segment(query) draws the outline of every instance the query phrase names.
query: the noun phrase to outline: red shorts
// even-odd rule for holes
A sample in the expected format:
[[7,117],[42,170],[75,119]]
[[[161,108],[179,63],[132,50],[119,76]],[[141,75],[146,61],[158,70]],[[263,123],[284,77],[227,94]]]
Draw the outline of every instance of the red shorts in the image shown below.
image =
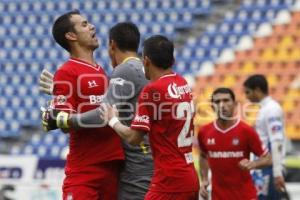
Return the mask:
[[93,167],[83,169],[80,173],[67,173],[66,177],[64,181],[63,190],[63,200],[117,200],[118,192],[118,188],[120,167],[121,162],[112,161],[112,162],[101,163],[101,167],[97,166],[97,168]]
[[146,193],[145,200],[197,200],[199,199],[199,195],[198,192],[181,192],[171,193],[159,192],[149,191]]

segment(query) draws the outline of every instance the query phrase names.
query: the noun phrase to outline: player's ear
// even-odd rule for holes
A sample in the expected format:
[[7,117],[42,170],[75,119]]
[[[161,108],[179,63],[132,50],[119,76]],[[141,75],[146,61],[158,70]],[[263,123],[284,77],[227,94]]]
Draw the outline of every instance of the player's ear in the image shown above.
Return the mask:
[[216,111],[216,107],[217,105],[213,102],[211,102],[211,109],[215,112]]
[[67,32],[65,35],[66,39],[69,40],[73,41],[77,40],[77,37],[75,33],[73,32]]
[[147,67],[149,66],[151,62],[149,58],[146,56],[144,56],[143,59],[143,64],[146,68]]
[[115,49],[117,46],[114,40],[109,40],[109,46],[112,50],[116,50]]

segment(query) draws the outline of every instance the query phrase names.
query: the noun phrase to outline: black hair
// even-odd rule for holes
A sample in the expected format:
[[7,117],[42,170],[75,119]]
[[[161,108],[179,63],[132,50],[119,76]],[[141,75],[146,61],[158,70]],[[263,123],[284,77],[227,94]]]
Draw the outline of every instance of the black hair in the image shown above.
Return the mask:
[[261,90],[264,94],[268,94],[269,90],[268,92],[268,83],[264,75],[258,74],[254,74],[256,75],[253,75],[247,78],[248,79],[244,82],[243,86],[248,88],[252,90],[256,89],[257,88]]
[[160,35],[154,35],[144,41],[144,44],[143,55],[148,57],[154,65],[160,68],[166,69],[171,67],[174,63],[174,44],[169,39],[164,36]]
[[132,51],[137,52],[138,50],[139,45],[140,41],[140,33],[137,27],[134,23],[128,22],[121,22],[123,23],[118,23],[111,28],[109,32],[109,41],[113,40],[121,51]]
[[70,21],[71,16],[74,15],[80,15],[80,11],[79,10],[76,10],[65,13],[56,19],[52,28],[52,34],[56,42],[62,47],[69,52],[70,52],[70,47],[68,41],[65,36],[66,33],[72,31],[70,32],[75,32],[74,28],[74,24]]
[[229,88],[225,88],[221,87],[222,88],[218,88],[214,90],[211,96],[211,101],[213,104],[213,99],[214,95],[221,93],[222,94],[229,94],[233,101],[235,101],[235,95],[233,91]]

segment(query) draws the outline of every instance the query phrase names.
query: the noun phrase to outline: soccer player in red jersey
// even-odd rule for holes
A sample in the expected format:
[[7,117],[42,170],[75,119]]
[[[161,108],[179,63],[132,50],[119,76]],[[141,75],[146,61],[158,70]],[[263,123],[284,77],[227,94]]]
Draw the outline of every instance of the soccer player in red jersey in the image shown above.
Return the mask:
[[193,165],[192,150],[193,120],[194,113],[191,90],[184,78],[171,70],[174,63],[174,59],[173,55],[174,49],[173,43],[163,36],[157,35],[151,37],[144,42],[143,57],[143,61],[146,78],[150,79],[150,83],[145,86],[139,97],[137,110],[130,127],[123,125],[117,117],[117,110],[109,106],[107,111],[102,109],[102,117],[109,119],[109,125],[124,139],[130,143],[137,145],[142,141],[145,134],[149,135],[150,144],[152,151],[154,162],[154,172],[149,189],[145,197],[146,200],[164,200],[168,199],[177,200],[194,200],[198,199],[199,184],[197,174]]
[[[202,127],[199,132],[198,137],[199,145],[201,149],[200,162],[202,182],[201,183],[200,193],[203,198],[208,199],[208,194],[207,187],[209,182],[208,177],[208,170],[211,169],[212,177],[212,200],[252,200],[257,199],[256,190],[249,171],[255,169],[265,167],[271,164],[271,157],[267,149],[263,149],[262,144],[256,132],[252,128],[235,116],[235,111],[236,103],[234,93],[229,88],[218,88],[213,92],[211,100],[214,110],[217,114],[217,120]],[[259,157],[257,160],[249,161],[250,153],[253,153]]]
[[[52,30],[55,41],[66,50],[70,53],[70,59],[61,66],[56,72],[54,76],[54,82],[53,95],[55,96],[53,107],[58,110],[75,113],[81,113],[98,107],[101,102],[102,96],[106,91],[108,84],[108,79],[102,67],[97,64],[93,57],[94,50],[99,46],[94,25],[90,24],[78,11],[73,11],[60,16],[55,22]],[[78,200],[117,200],[117,194],[120,161],[124,159],[124,155],[120,139],[109,126],[105,126],[101,128],[95,128],[75,130],[70,130],[70,151],[68,155],[65,170],[66,176],[63,185],[63,200],[71,199]]]

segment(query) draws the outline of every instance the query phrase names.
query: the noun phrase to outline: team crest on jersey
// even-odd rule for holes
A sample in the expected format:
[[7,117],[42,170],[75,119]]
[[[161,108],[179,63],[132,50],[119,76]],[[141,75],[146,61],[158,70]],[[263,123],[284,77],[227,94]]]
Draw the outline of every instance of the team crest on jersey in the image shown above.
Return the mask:
[[239,139],[238,138],[234,138],[232,141],[232,144],[236,146],[239,144]]
[[60,105],[64,105],[65,104],[67,100],[66,96],[62,95],[58,95],[56,99],[56,100],[59,106]]
[[208,138],[207,141],[207,145],[215,145],[215,138]]

